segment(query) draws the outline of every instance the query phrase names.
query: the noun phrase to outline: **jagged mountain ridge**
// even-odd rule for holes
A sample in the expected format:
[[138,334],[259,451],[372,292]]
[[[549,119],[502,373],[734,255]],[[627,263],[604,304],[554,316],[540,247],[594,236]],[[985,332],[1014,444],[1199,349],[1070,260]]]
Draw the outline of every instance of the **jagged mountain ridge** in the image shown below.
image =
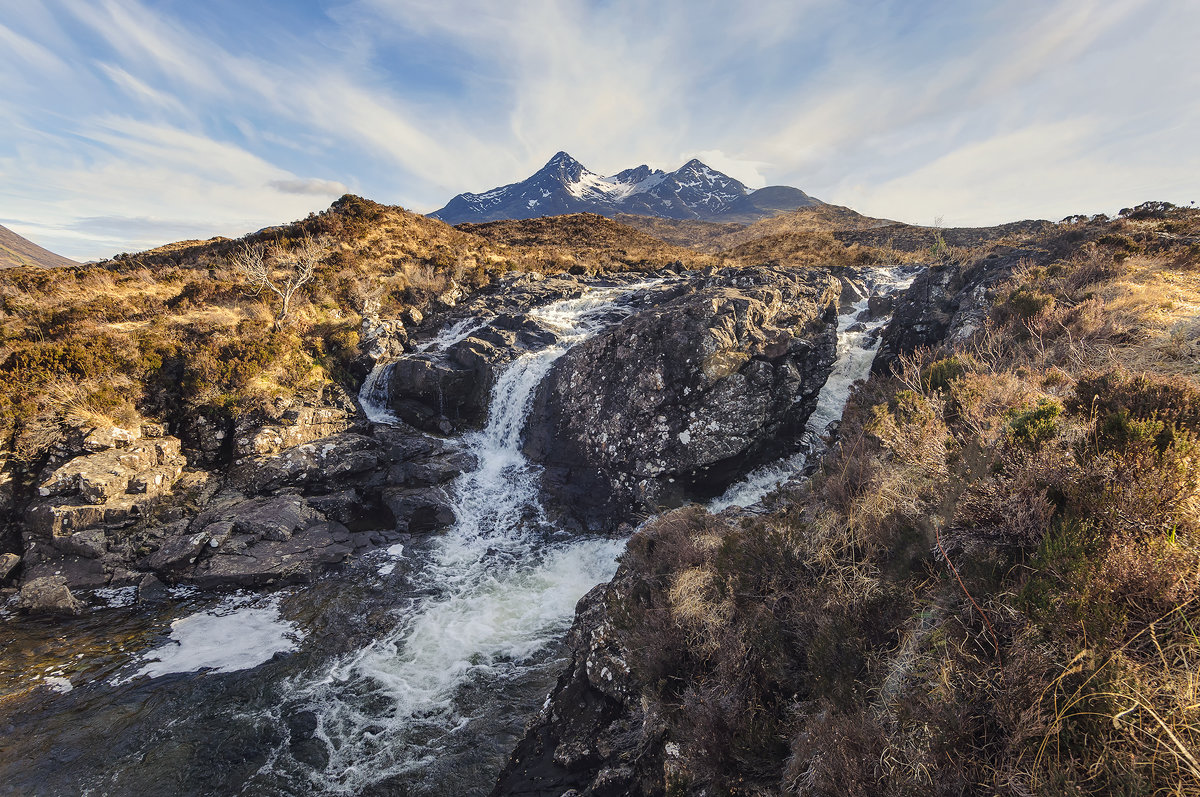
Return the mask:
[[751,222],[798,208],[824,204],[798,189],[786,186],[769,186],[755,190],[694,158],[672,173],[642,165],[605,177],[590,171],[566,152],[560,151],[528,179],[480,193],[461,193],[430,216],[452,224],[531,218],[589,211],[604,216],[627,214],[676,219]]

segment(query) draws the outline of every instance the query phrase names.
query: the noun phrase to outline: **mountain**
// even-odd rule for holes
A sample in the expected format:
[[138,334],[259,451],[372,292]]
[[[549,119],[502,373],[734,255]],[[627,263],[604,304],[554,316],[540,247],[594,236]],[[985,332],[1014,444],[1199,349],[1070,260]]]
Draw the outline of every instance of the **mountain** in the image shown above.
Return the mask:
[[0,226],[0,268],[23,266],[57,267],[78,266],[78,263],[49,251],[35,244],[5,227]]
[[605,177],[590,171],[564,151],[560,151],[529,179],[477,194],[469,193],[460,194],[430,216],[452,224],[528,218],[590,211],[608,217],[624,214],[686,220],[750,222],[802,207],[823,204],[798,189],[785,186],[770,186],[755,190],[695,159],[670,173],[643,165]]

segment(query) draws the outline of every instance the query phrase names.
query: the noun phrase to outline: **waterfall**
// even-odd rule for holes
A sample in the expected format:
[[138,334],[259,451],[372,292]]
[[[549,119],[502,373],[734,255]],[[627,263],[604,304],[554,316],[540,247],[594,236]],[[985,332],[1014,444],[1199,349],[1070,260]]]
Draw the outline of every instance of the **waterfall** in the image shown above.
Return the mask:
[[[398,423],[400,419],[390,410],[390,387],[389,374],[396,360],[379,360],[375,365],[362,384],[358,396],[359,403],[368,419],[373,423],[390,424]],[[444,329],[433,338],[415,347],[420,352],[440,352],[461,341],[487,324],[490,319],[477,319],[473,317],[467,317]]]
[[866,314],[872,297],[883,297],[906,289],[916,276],[903,267],[887,269],[875,269],[864,275],[868,288],[867,295],[851,305],[838,319],[836,360],[826,382],[819,393],[817,405],[807,422],[805,432],[805,450],[752,471],[707,505],[710,512],[717,513],[731,506],[750,507],[762,500],[767,494],[803,471],[813,452],[821,448],[821,441],[831,425],[840,419],[854,385],[868,376],[881,340],[882,329],[890,319],[890,313],[868,320],[859,320]]
[[[328,753],[328,766],[317,770],[275,759],[259,776],[285,779],[308,790],[329,793],[357,793],[371,784],[438,764],[455,733],[501,708],[488,704],[503,700],[503,684],[519,679],[529,669],[550,664],[548,655],[572,620],[575,603],[588,589],[612,577],[623,541],[557,536],[544,518],[538,492],[539,469],[521,451],[521,439],[536,389],[557,359],[572,346],[604,328],[623,312],[618,299],[654,282],[596,290],[531,311],[529,315],[557,332],[557,342],[541,350],[525,353],[504,368],[493,388],[486,427],[463,438],[477,465],[454,481],[450,497],[457,521],[445,535],[435,538],[416,564],[414,600],[389,634],[337,663],[320,677],[295,680],[289,687],[288,703],[311,709],[320,721],[316,734]],[[464,322],[431,343],[443,347],[473,331]]]
[[397,423],[399,419],[389,408],[390,399],[389,390],[389,375],[395,361],[378,361],[363,383],[358,394],[359,403],[367,419],[374,423],[391,424]]

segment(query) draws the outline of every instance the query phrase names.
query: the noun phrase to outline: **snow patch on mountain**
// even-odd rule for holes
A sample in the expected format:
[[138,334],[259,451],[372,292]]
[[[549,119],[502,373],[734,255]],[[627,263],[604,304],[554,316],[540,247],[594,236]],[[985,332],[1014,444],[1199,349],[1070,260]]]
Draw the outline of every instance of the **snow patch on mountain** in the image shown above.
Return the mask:
[[[546,164],[527,180],[477,194],[469,193],[460,194],[431,216],[453,224],[587,212],[608,216],[626,213],[682,219],[711,219],[734,218],[749,220],[765,217],[790,208],[782,208],[776,203],[761,208],[754,204],[754,192],[739,181],[694,159],[670,173],[642,165],[605,177],[589,170],[565,152],[557,152]],[[820,203],[797,189],[788,189],[795,207]]]

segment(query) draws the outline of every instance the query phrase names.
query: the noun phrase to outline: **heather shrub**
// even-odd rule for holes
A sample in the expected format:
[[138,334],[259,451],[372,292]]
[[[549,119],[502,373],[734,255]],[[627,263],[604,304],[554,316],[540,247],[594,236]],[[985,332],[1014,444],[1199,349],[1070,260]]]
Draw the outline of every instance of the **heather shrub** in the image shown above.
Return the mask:
[[1005,304],[1001,305],[1000,309],[1002,317],[1021,319],[1032,319],[1044,313],[1052,311],[1055,305],[1055,297],[1049,294],[1033,288],[1021,287],[1012,293]]
[[927,365],[921,372],[921,381],[924,386],[925,390],[944,391],[950,387],[951,382],[967,373],[970,367],[970,359],[963,355],[952,355],[952,356],[940,359]]
[[1010,411],[1007,430],[1007,439],[1013,445],[1031,451],[1037,450],[1045,443],[1057,435],[1059,426],[1058,418],[1063,414],[1063,405],[1054,398],[1040,398],[1035,407]]

